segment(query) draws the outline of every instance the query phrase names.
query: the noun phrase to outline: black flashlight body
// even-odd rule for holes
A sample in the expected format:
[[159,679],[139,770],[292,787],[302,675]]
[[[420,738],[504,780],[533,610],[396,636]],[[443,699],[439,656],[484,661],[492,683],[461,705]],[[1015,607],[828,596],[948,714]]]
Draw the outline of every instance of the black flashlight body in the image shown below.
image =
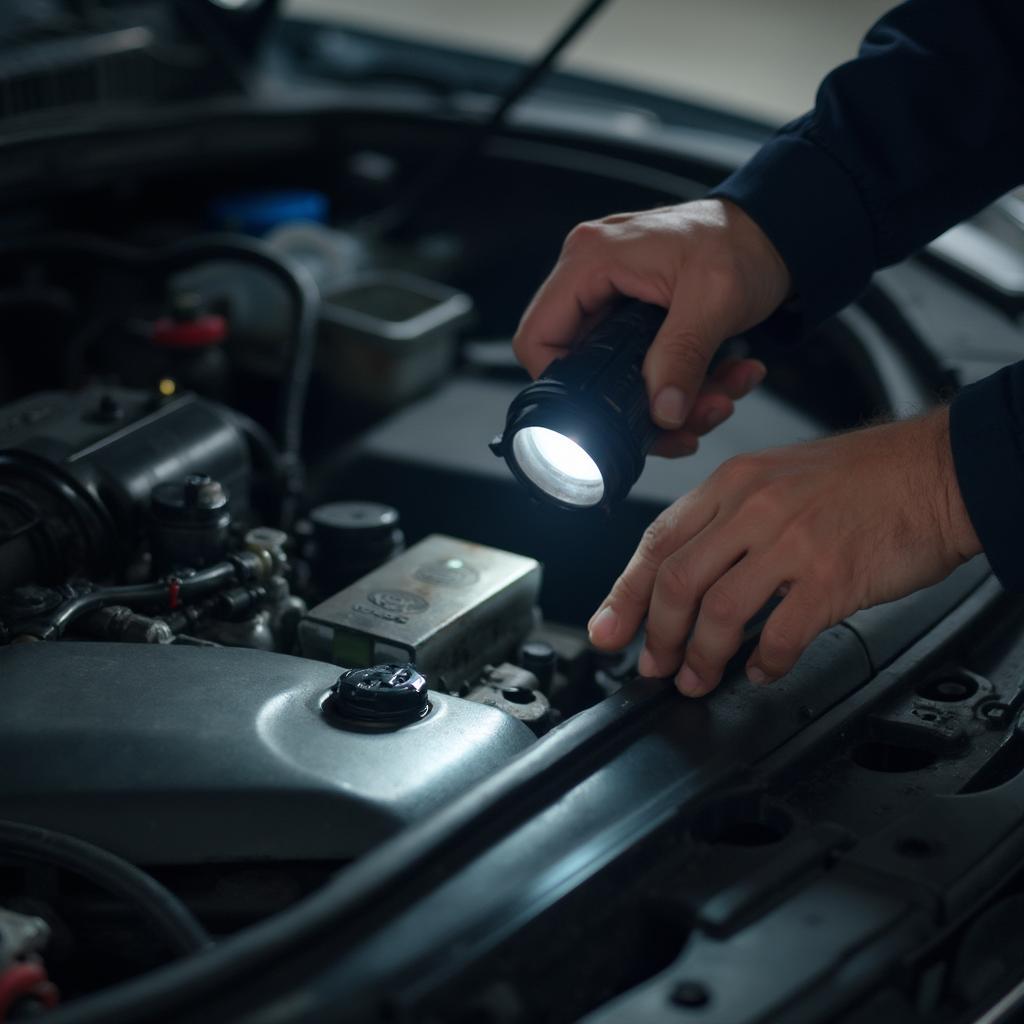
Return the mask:
[[582,507],[542,489],[522,471],[512,446],[515,433],[528,427],[545,427],[574,440],[595,462],[605,483],[599,506],[610,506],[624,498],[641,474],[647,453],[660,431],[652,420],[641,365],[666,316],[664,308],[628,299],[597,324],[581,345],[567,356],[554,360],[532,384],[528,385],[510,404],[503,433],[490,443],[492,451],[505,459],[519,480],[541,498],[564,508],[576,509]]

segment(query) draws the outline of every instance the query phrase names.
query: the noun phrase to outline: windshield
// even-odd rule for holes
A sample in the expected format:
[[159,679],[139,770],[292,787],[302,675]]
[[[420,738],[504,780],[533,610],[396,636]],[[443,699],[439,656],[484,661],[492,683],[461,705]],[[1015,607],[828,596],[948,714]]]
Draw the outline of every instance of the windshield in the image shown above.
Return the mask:
[[[866,29],[892,4],[892,0],[849,0],[843,3],[818,3],[806,0],[613,0],[568,51],[562,67],[721,106],[776,122],[788,119],[810,108],[818,82],[832,67],[853,55]],[[581,0],[518,0],[514,3],[472,2],[465,0],[285,0],[286,14],[340,23],[520,58],[538,53],[577,8]]]

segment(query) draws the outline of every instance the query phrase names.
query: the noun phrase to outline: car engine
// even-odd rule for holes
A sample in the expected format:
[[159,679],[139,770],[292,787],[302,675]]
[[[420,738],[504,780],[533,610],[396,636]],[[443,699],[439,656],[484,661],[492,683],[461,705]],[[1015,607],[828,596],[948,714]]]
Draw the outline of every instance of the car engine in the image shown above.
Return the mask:
[[[617,210],[695,199],[754,149],[765,128],[673,100],[565,77],[526,98],[509,121],[481,132],[480,94],[509,96],[509,68],[363,34],[287,22],[276,39],[264,94],[236,82],[222,32],[169,52],[162,42],[173,20],[88,58],[106,70],[111,120],[28,128],[52,93],[22,89],[0,173],[0,1022],[56,1011],[59,1020],[570,1021],[694,1019],[756,1024],[799,1004],[805,1020],[947,1020],[988,998],[1012,972],[989,976],[988,913],[1017,950],[1023,833],[997,791],[1023,778],[1021,601],[1002,594],[982,558],[911,598],[853,615],[821,635],[787,680],[752,693],[738,670],[757,637],[757,619],[713,700],[685,702],[662,680],[637,679],[640,639],[613,656],[589,646],[585,624],[655,516],[734,453],[807,439],[918,409],[1020,357],[1022,204],[990,210],[909,263],[882,271],[857,303],[822,325],[800,350],[754,335],[729,340],[722,354],[763,358],[769,379],[686,460],[652,460],[616,508],[573,511],[538,504],[488,448],[527,379],[508,345],[519,317],[573,224]],[[183,3],[232,28],[254,21],[236,41],[256,66],[256,31],[273,4]],[[766,968],[760,953],[799,941],[800,954]],[[935,825],[957,820],[960,846]]]
[[[423,818],[524,750],[558,719],[550,700],[556,653],[536,633],[541,566],[532,559],[436,534],[406,549],[396,510],[373,502],[334,502],[312,509],[288,531],[266,524],[253,500],[263,434],[230,408],[192,394],[91,386],[74,392],[40,392],[2,408],[0,442],[0,672],[7,707],[0,729],[0,817],[79,837],[186,886],[209,884],[228,928],[269,910],[301,885],[364,854],[408,823]],[[3,897],[8,909],[37,903],[29,880]],[[101,945],[85,954],[128,971],[124,953]],[[84,895],[81,906],[47,910],[46,918],[99,914]],[[144,956],[115,915],[110,941]]]

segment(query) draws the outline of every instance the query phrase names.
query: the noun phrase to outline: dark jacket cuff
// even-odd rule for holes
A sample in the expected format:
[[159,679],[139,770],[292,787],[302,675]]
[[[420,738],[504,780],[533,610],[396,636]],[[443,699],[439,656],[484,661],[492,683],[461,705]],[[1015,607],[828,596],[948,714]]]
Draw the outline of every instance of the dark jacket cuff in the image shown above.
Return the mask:
[[996,576],[1007,590],[1024,593],[1024,454],[1022,450],[1021,415],[1024,410],[1024,364],[1017,363],[963,389],[950,406],[950,435],[953,458],[960,490],[968,515]]
[[872,230],[866,207],[855,183],[842,166],[808,136],[811,118],[803,118],[774,137],[747,163],[710,192],[713,197],[725,198],[737,204],[758,224],[778,250],[792,277],[794,297],[770,321],[790,332],[805,333],[858,296],[864,290],[876,265]]

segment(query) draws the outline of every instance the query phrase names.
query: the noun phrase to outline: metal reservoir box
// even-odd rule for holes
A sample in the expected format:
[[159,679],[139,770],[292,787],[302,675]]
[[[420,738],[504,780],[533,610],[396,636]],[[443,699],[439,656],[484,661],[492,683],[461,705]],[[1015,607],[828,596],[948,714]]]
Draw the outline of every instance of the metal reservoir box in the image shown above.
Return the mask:
[[541,564],[533,559],[442,535],[432,535],[312,609],[300,624],[299,637],[303,655],[349,667],[359,667],[389,662],[412,662],[430,680],[433,688],[455,690],[488,663],[502,660],[531,629],[542,576]]

